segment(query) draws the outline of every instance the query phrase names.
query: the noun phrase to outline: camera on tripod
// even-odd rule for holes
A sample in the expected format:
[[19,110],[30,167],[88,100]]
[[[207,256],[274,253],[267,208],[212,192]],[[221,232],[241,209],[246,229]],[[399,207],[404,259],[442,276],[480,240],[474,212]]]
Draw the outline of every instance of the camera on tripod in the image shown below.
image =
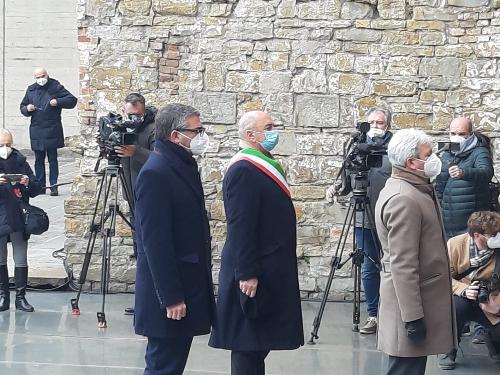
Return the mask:
[[131,145],[137,143],[137,134],[130,131],[134,129],[142,123],[142,117],[133,115],[130,119],[126,120],[119,114],[110,111],[108,115],[100,117],[98,121],[98,142],[101,147],[102,156],[106,158],[110,164],[120,164],[120,159],[115,150],[115,147],[126,145]]

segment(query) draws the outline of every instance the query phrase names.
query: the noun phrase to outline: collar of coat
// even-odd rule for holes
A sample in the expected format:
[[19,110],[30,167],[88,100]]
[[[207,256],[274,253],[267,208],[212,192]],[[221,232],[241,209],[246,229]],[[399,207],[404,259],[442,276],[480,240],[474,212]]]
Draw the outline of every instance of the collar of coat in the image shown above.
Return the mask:
[[430,181],[430,179],[424,176],[422,176],[413,171],[403,167],[397,166],[392,166],[392,177],[396,179],[404,180],[412,185],[417,189],[422,192],[431,195],[433,195],[434,188]]

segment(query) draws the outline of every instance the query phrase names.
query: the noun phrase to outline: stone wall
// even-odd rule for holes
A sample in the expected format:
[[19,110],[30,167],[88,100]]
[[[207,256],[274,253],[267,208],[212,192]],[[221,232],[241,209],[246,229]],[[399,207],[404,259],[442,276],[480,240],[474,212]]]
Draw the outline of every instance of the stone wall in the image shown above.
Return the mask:
[[[283,133],[276,153],[288,172],[298,218],[298,259],[302,295],[315,295],[324,288],[344,212],[340,205],[325,205],[324,191],[334,178],[341,164],[343,143],[350,137],[354,125],[374,104],[392,108],[394,128],[418,127],[442,138],[451,119],[459,114],[471,117],[478,129],[492,135],[499,129],[500,97],[500,0],[368,0],[354,1],[332,0],[301,1],[291,0],[78,0],[81,95],[79,115],[85,155],[81,170],[89,170],[97,155],[94,137],[96,116],[119,109],[126,92],[140,90],[153,105],[162,106],[172,101],[191,104],[200,110],[212,140],[211,149],[201,161],[202,174],[213,233],[213,255],[216,273],[225,236],[225,226],[221,187],[224,166],[237,149],[236,121],[246,110],[263,109],[271,113]],[[66,204],[67,251],[78,275],[86,238],[82,238],[91,213],[90,208],[95,195],[96,178],[79,177]],[[121,223],[113,250],[112,288],[119,290],[133,290],[133,262],[129,260],[131,240]],[[332,287],[340,298],[352,287],[348,266],[336,273],[340,277]],[[98,281],[99,265],[92,265],[89,280]]]

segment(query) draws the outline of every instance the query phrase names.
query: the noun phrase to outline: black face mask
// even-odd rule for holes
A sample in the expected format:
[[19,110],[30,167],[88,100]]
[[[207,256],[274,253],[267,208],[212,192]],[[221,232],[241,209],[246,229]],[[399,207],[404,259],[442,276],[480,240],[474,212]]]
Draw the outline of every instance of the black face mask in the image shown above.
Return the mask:
[[129,114],[127,115],[129,120],[137,124],[141,124],[144,120],[144,115],[136,114]]

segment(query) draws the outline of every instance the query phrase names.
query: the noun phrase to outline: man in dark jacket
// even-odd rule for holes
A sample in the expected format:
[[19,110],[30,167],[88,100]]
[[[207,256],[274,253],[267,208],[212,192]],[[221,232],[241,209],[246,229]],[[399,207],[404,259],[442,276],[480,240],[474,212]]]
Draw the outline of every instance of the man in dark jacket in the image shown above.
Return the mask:
[[223,192],[227,224],[227,237],[222,254],[217,309],[217,323],[211,336],[209,346],[231,350],[231,375],[265,375],[264,361],[270,350],[289,350],[298,348],[304,343],[296,254],[296,216],[284,170],[272,156],[270,152],[278,143],[278,134],[269,115],[264,112],[247,112],[239,121],[240,146],[244,148],[233,157],[223,181]]
[[[125,187],[129,193],[132,200],[128,202],[133,212],[133,207],[134,189],[137,177],[142,167],[147,160],[154,148],[155,136],[154,122],[157,110],[154,106],[146,106],[145,99],[140,93],[130,93],[125,99],[125,103],[124,110],[129,120],[133,121],[136,125],[133,131],[137,136],[136,144],[119,146],[114,149],[120,158],[126,186]],[[125,309],[125,315],[131,315],[134,313],[134,309],[130,307]],[[134,245],[134,256],[136,251]],[[132,222],[135,220],[132,216]]]
[[[375,223],[368,222],[368,215],[362,212],[356,212],[355,227],[355,238],[358,246],[363,250],[364,256],[362,267],[362,279],[367,307],[368,318],[364,326],[360,328],[360,333],[365,334],[374,334],[377,330],[377,320],[379,300],[380,273],[378,247],[376,245],[377,237]],[[367,113],[366,118],[370,125],[370,129],[367,135],[367,144],[376,145],[379,150],[386,149],[388,144],[392,137],[390,130],[392,113],[387,109],[379,108],[371,108]],[[371,212],[374,213],[377,200],[379,195],[391,173],[391,164],[386,154],[382,158],[382,166],[375,168],[371,168],[368,174],[368,182],[367,195],[370,204]],[[327,198],[332,199],[336,192],[336,186],[331,186],[327,192]],[[344,194],[350,193],[354,185],[353,181],[343,193]]]
[[488,210],[490,205],[489,183],[494,173],[489,141],[486,137],[477,132],[473,132],[471,119],[460,117],[453,120],[450,125],[450,141],[460,143],[460,150],[455,153],[448,151],[443,153],[441,158],[443,163],[442,171],[436,180],[436,190],[441,204],[446,234],[450,238],[467,232],[467,220],[474,211]]
[[211,272],[211,243],[203,190],[197,164],[193,156],[202,154],[208,145],[208,138],[200,121],[199,113],[194,108],[178,104],[170,104],[161,110],[156,117],[156,147],[139,174],[135,188],[135,223],[138,253],[137,260],[135,313],[135,332],[148,338],[145,375],[181,375],[185,366],[193,337],[209,333],[214,315],[215,305]]
[[61,112],[63,108],[67,109],[71,109],[75,107],[77,103],[77,99],[56,80],[49,77],[46,68],[36,68],[34,72],[34,77],[36,82],[28,87],[25,95],[20,105],[20,111],[24,116],[31,117],[30,130],[31,147],[35,154],[35,172],[37,180],[42,186],[46,186],[45,161],[46,155],[50,166],[49,181],[52,187],[50,196],[58,196],[58,191],[56,186],[58,178],[58,170],[57,149],[64,147],[64,137],[61,119]]

